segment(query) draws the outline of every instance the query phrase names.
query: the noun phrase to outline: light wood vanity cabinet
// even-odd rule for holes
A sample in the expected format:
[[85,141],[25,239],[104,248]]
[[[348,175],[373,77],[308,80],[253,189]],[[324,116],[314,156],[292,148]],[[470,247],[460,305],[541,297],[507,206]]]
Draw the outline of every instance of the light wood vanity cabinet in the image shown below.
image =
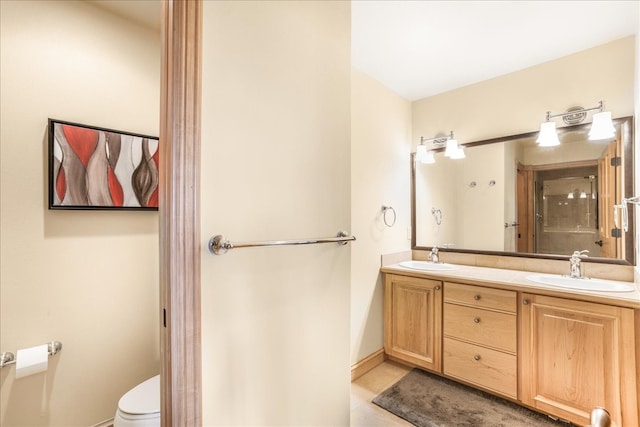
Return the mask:
[[449,278],[443,281],[386,273],[384,277],[384,348],[388,356],[518,401],[525,405],[581,426],[589,426],[591,410],[599,406],[608,409],[615,427],[640,427],[640,346],[640,309],[620,307],[603,303],[540,295],[524,292],[517,287],[456,283]]
[[530,406],[582,425],[588,425],[591,410],[599,405],[610,412],[614,425],[629,427],[639,426],[636,381],[634,310],[602,304],[522,293],[521,297],[520,350],[520,401]]
[[442,285],[441,281],[387,274],[385,278],[384,311],[384,341],[385,353],[392,357],[429,370],[441,372]]
[[443,374],[515,399],[517,394],[517,292],[445,282],[444,287],[443,322]]

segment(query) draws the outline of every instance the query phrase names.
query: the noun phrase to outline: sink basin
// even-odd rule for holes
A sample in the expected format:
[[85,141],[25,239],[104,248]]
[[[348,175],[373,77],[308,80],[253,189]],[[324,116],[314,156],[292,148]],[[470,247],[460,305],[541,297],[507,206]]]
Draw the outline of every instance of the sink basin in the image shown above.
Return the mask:
[[630,292],[636,290],[635,285],[630,283],[597,279],[590,279],[572,278],[567,276],[546,274],[527,275],[527,279],[537,283],[555,286],[562,288],[579,290],[613,292]]
[[454,270],[458,268],[454,265],[443,263],[435,263],[427,261],[406,261],[398,264],[403,267],[417,270],[432,271],[441,271]]

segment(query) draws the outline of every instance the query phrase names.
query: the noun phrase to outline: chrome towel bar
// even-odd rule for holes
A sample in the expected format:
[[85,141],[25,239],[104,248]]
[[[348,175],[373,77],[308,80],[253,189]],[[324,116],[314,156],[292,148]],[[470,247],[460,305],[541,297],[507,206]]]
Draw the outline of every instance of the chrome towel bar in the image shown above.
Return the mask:
[[[16,363],[16,359],[14,353],[10,352],[2,352],[0,355],[0,368],[9,365]],[[48,353],[50,357],[56,354],[61,351],[62,347],[62,343],[58,341],[52,341],[47,343],[48,349]]]
[[271,246],[296,245],[301,245],[325,243],[337,243],[340,245],[346,245],[348,242],[357,240],[355,236],[349,236],[347,232],[342,231],[338,232],[336,237],[293,240],[270,241],[256,242],[251,242],[233,243],[228,240],[222,235],[217,235],[211,238],[208,245],[209,250],[212,254],[219,255],[224,254],[231,249],[236,248]]

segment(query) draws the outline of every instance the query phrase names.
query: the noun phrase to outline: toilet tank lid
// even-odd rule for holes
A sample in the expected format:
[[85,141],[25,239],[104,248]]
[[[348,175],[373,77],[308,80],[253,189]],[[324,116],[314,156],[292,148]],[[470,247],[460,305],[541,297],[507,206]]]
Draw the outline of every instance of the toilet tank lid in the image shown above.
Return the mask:
[[121,411],[130,414],[135,414],[140,415],[160,412],[160,374],[139,384],[130,390],[119,399],[118,407]]

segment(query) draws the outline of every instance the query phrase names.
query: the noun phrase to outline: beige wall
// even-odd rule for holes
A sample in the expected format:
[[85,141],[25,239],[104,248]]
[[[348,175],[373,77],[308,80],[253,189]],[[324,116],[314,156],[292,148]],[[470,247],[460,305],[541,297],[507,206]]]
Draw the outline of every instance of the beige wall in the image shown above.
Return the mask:
[[[410,250],[410,240],[407,235],[410,225],[410,174],[409,167],[411,120],[411,104],[362,72],[354,71],[352,75],[351,130],[351,219],[353,232],[359,240],[352,247],[351,280],[351,364],[358,361],[380,349],[382,340],[382,281],[379,272],[381,254]],[[385,225],[381,210],[382,205],[394,207],[397,219],[391,228]],[[387,219],[390,224],[394,216],[387,212]]]
[[293,425],[349,425],[349,275],[351,247],[334,244],[235,249],[221,257],[207,253],[206,244],[211,235],[222,233],[233,241],[273,240],[333,236],[342,229],[350,232],[350,7],[348,2],[204,2],[203,23],[202,164],[202,330],[203,412],[204,425]]
[[493,79],[413,102],[413,148],[418,144],[420,136],[435,135],[453,130],[460,144],[497,137],[536,131],[544,120],[547,111],[557,114],[565,111],[572,106],[579,105],[586,108],[597,106],[599,100],[603,100],[607,110],[612,112],[613,117],[632,116],[634,111],[635,49],[634,37],[629,37],[607,44]]
[[0,94],[1,203],[0,228],[0,351],[13,351],[58,340],[64,345],[61,353],[50,360],[48,372],[15,380],[15,366],[0,369],[0,424],[10,426],[89,426],[113,417],[119,397],[132,386],[158,372],[158,212],[47,211],[47,118],[52,118],[151,135],[158,135],[160,35],[131,25],[83,2],[0,1]]

